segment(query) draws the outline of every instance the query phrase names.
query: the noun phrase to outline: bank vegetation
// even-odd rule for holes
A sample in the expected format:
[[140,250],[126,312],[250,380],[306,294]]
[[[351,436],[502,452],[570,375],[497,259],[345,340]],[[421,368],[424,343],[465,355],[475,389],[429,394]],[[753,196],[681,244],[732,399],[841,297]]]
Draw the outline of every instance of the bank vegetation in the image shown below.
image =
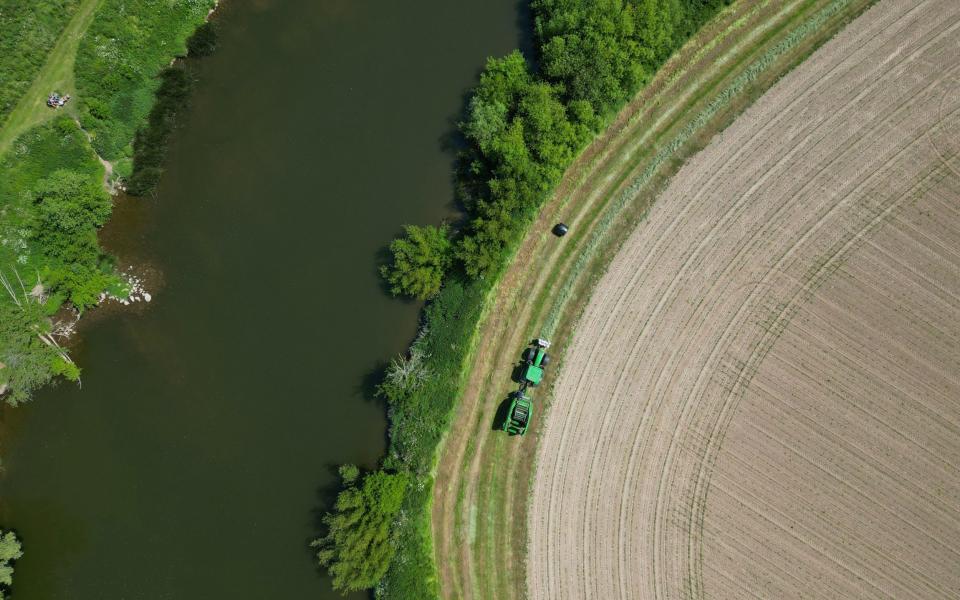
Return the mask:
[[128,293],[126,284],[117,274],[113,260],[98,246],[97,231],[111,215],[112,202],[103,185],[106,177],[103,160],[112,166],[114,182],[145,194],[158,180],[166,141],[189,88],[189,77],[180,66],[168,67],[172,58],[187,55],[188,39],[196,54],[208,52],[215,43],[209,27],[190,38],[214,6],[214,0],[101,0],[72,55],[57,55],[57,39],[85,0],[61,0],[34,3],[0,0],[0,71],[11,76],[0,83],[0,126],[7,127],[6,117],[18,104],[38,101],[23,95],[41,81],[44,63],[72,63],[76,90],[43,90],[72,94],[75,98],[62,109],[50,109],[38,125],[19,136],[0,161],[0,396],[13,405],[30,399],[32,392],[58,374],[74,380],[81,374],[61,344],[72,331],[74,320],[108,294],[120,298]]

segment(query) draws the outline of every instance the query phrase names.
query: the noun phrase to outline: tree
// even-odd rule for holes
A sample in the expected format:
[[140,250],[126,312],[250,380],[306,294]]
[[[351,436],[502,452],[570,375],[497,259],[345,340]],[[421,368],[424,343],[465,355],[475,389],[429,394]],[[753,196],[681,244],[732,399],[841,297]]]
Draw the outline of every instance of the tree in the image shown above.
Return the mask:
[[317,557],[320,564],[328,569],[335,589],[344,593],[372,588],[381,580],[387,570],[396,550],[391,538],[391,527],[400,509],[408,482],[407,473],[390,473],[380,470],[366,475],[359,485],[356,468],[346,464],[341,470],[344,488],[339,494],[335,504],[334,511],[325,515],[324,523],[329,530],[326,535],[314,541],[312,545],[318,548]]
[[11,562],[22,557],[23,554],[21,545],[14,532],[10,531],[0,533],[0,600],[5,597],[4,588],[8,588],[13,584],[12,577],[14,570]]
[[425,300],[435,296],[441,288],[444,274],[450,267],[452,260],[452,245],[449,234],[449,227],[445,224],[438,227],[408,225],[404,227],[404,236],[394,240],[390,245],[393,260],[391,264],[382,266],[380,270],[381,274],[390,285],[391,292],[395,295],[406,295]]
[[100,267],[102,257],[97,238],[97,229],[105,223],[111,212],[111,200],[98,181],[84,174],[62,169],[55,172],[49,177],[38,182],[34,198],[39,219],[36,237],[48,263],[50,286],[63,290],[74,304],[81,308],[95,303],[98,294],[109,284],[110,278]]

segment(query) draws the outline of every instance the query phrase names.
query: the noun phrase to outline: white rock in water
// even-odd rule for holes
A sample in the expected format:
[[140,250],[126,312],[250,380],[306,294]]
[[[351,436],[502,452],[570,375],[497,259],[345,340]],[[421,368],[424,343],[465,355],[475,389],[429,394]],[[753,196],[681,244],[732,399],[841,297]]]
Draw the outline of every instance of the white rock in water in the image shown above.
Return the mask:
[[123,305],[128,306],[129,304],[130,303],[126,300],[123,300],[122,303]]
[[150,302],[152,297],[151,296],[149,293],[145,292],[143,294],[143,298],[145,302]]

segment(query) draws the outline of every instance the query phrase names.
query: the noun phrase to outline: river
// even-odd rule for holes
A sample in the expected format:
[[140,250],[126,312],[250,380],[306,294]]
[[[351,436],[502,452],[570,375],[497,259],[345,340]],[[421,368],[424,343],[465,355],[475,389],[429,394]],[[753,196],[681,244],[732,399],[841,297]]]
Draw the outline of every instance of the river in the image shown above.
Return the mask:
[[170,149],[167,169],[155,198],[121,199],[103,238],[107,247],[147,280],[153,302],[86,318],[74,354],[83,371],[82,389],[65,383],[39,392],[31,404],[3,412],[2,524],[15,527],[24,541],[25,557],[16,564],[16,600],[293,599],[339,598],[315,563],[307,542],[317,534],[318,508],[329,504],[340,462],[373,467],[385,448],[385,408],[369,394],[378,367],[404,348],[415,332],[419,305],[388,298],[374,269],[377,256],[402,223],[434,223],[452,214],[449,136],[466,94],[488,55],[501,55],[518,46],[526,26],[519,0],[289,0],[226,0],[217,16],[222,36],[217,54],[197,63],[198,86]]

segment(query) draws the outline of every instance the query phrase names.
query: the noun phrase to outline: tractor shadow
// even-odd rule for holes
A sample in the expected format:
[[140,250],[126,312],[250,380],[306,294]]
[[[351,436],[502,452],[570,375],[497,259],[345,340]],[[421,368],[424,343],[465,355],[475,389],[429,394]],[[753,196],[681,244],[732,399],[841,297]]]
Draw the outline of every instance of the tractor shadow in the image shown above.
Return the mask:
[[509,411],[512,400],[512,395],[507,395],[498,406],[493,419],[491,430],[496,431],[502,431],[503,427],[506,422],[509,415]]
[[523,377],[526,365],[526,364],[523,360],[519,360],[514,366],[511,373],[511,379],[513,383],[520,384],[524,381]]

